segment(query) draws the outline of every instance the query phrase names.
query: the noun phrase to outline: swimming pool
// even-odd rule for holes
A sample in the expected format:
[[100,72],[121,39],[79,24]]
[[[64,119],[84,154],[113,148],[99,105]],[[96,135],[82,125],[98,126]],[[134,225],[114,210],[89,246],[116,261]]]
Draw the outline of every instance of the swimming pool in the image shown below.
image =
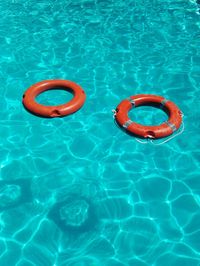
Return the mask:
[[[195,1],[177,0],[156,1],[88,0],[66,1],[60,0],[36,1],[14,0],[0,3],[1,46],[0,55],[1,103],[0,124],[1,149],[0,154],[1,167],[0,176],[0,208],[1,214],[0,265],[36,266],[102,266],[182,265],[196,266],[200,264],[200,194],[199,169],[200,155],[199,142],[200,112],[198,106],[200,102],[199,90],[200,78],[199,72],[200,52],[200,18]],[[175,102],[184,113],[185,132],[162,146],[143,145],[117,128],[113,120],[111,111],[123,98],[140,93],[148,93],[161,95]],[[59,119],[46,119],[33,116],[24,109],[21,102],[23,93],[30,85],[42,80],[56,78],[69,79],[81,85],[87,94],[86,104],[80,111],[70,116]],[[165,120],[165,115],[160,111],[144,110],[140,114],[139,109],[130,115],[146,124],[150,120],[155,122]],[[63,92],[51,91],[39,96],[39,102],[47,104],[62,103],[72,97]]]

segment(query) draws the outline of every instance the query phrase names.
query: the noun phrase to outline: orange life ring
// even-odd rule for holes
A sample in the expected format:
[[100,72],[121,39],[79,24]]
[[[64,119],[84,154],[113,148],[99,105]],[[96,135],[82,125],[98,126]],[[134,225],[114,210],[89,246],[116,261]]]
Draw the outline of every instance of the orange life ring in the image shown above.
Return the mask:
[[[160,96],[145,94],[139,94],[141,95],[132,96],[124,100],[118,105],[116,109],[115,118],[118,124],[131,134],[144,138],[150,138],[154,139],[166,137],[170,135],[179,128],[182,122],[182,113],[176,105],[172,102]],[[131,121],[128,115],[129,110],[135,107],[142,106],[144,105],[151,106],[155,106],[164,110],[168,115],[168,120],[160,125],[156,126],[145,126]]]
[[[85,101],[86,96],[85,93],[81,87],[75,83],[71,81],[65,80],[46,80],[37,83],[31,86],[31,87],[27,89],[23,96],[23,103],[26,109],[27,109],[31,112],[39,116],[46,117],[56,117],[65,116],[71,114],[75,112],[79,109],[81,108]],[[72,100],[71,100],[65,104],[60,105],[56,106],[47,106],[40,104],[35,101],[35,98],[40,94],[45,91],[53,89],[57,89],[55,88],[61,88],[67,91],[68,91],[72,92],[74,96]]]

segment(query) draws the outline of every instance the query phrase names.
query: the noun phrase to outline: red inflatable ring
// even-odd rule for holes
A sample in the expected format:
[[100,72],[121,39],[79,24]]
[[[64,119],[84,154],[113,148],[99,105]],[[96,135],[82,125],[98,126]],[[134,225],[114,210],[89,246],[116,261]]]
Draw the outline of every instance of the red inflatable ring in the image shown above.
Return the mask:
[[[115,118],[118,124],[131,134],[144,138],[150,138],[154,139],[166,137],[170,135],[179,128],[182,122],[182,113],[176,105],[172,102],[168,100],[163,97],[154,95],[149,95],[142,94],[140,95],[132,96],[124,100],[117,106],[115,114]],[[133,107],[144,106],[144,105],[149,106],[154,106],[163,109],[169,116],[168,120],[160,125],[154,126],[145,126],[131,121],[128,115],[129,110]]]
[[[81,108],[85,101],[86,96],[85,93],[81,87],[75,83],[71,81],[65,80],[47,80],[36,83],[29,88],[26,91],[23,96],[23,103],[26,109],[27,109],[32,113],[39,116],[46,117],[58,117],[65,116],[71,114],[75,112],[79,109]],[[38,95],[45,91],[53,89],[57,89],[55,88],[61,88],[67,91],[68,91],[72,92],[74,96],[73,99],[68,102],[68,103],[56,106],[48,106],[42,105],[36,102],[35,99]]]

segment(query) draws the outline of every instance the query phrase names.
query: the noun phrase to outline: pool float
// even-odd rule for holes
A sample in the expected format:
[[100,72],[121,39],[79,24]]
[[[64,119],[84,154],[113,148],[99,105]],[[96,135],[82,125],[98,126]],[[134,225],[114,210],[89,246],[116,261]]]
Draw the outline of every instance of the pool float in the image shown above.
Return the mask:
[[[182,122],[182,113],[176,105],[172,102],[160,96],[147,94],[141,94],[139,95],[132,96],[122,101],[117,107],[114,115],[117,123],[129,133],[137,136],[143,138],[149,138],[154,139],[163,138],[168,136],[175,132],[180,126]],[[150,126],[145,126],[134,122],[128,117],[128,113],[133,107],[144,106],[153,106],[162,109],[166,112],[168,116],[168,120],[160,125]]]
[[[36,83],[29,88],[26,91],[23,96],[23,103],[26,109],[30,111],[32,113],[39,116],[46,117],[51,117],[49,118],[57,117],[66,116],[75,112],[79,109],[81,108],[85,101],[86,96],[84,91],[80,86],[73,82],[68,80],[47,80]],[[45,91],[55,89],[59,89],[57,88],[62,89],[71,92],[75,96],[70,101],[65,104],[54,106],[47,106],[37,103],[35,99],[38,95]]]

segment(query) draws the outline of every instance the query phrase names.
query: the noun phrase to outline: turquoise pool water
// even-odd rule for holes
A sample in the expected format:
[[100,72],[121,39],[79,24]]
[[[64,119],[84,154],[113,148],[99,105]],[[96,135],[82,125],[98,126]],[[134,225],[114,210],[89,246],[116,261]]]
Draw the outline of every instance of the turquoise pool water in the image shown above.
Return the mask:
[[[199,86],[200,82],[200,20],[199,9],[195,1],[179,0],[126,0],[67,1],[59,0],[12,0],[0,2],[0,78],[1,82],[0,113],[0,160],[1,164],[0,181],[0,266],[8,266],[143,266],[147,265],[162,266],[200,266],[200,150],[199,146],[200,102]],[[123,98],[140,93],[149,93],[161,95],[175,102],[184,113],[185,132],[162,146],[142,145],[119,129],[114,123],[111,110],[116,107]],[[70,116],[59,119],[44,119],[32,115],[23,108],[21,101],[23,93],[30,85],[42,80],[56,78],[69,79],[81,85],[87,94],[87,101],[80,111]],[[46,104],[61,103],[71,97],[65,93],[52,91],[40,96],[39,101]],[[151,109],[137,110],[137,116],[140,122],[160,121],[166,116],[157,110],[155,115]],[[133,109],[131,116],[136,117]]]

